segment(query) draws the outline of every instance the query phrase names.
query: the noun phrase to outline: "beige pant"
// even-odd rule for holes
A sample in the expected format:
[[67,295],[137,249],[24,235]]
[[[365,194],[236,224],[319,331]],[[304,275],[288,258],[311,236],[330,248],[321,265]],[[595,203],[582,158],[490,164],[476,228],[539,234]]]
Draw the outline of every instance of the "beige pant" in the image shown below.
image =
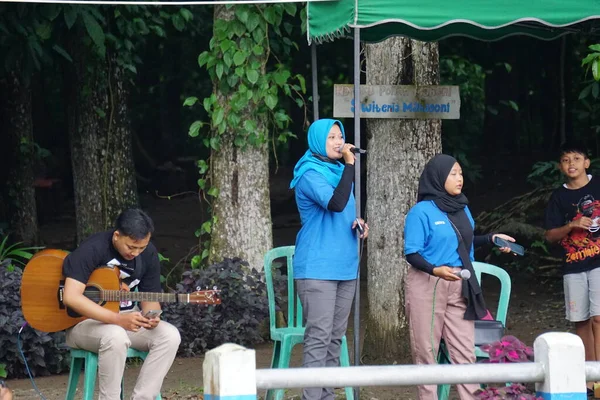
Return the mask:
[[66,332],[66,342],[68,346],[98,353],[99,400],[120,400],[121,382],[125,366],[127,349],[130,347],[142,351],[150,352],[143,364],[134,388],[131,398],[135,400],[154,400],[160,392],[163,381],[171,366],[177,352],[181,340],[179,332],[174,326],[164,321],[160,322],[155,329],[149,330],[143,328],[136,332],[127,331],[116,325],[102,323],[95,320],[89,319],[81,322]]
[[[466,303],[461,293],[462,289],[462,281],[451,282],[440,279],[435,290],[435,314],[432,327],[432,318],[434,289],[438,278],[421,271],[413,267],[409,267],[405,283],[405,299],[407,316],[409,320],[410,337],[413,360],[414,364],[435,364],[441,338],[444,338],[453,364],[463,364],[474,363],[476,359],[474,351],[474,322],[465,320],[463,316],[466,309]],[[418,399],[423,400],[437,400],[437,385],[423,385],[418,387]],[[476,384],[456,385],[461,400],[468,400],[475,399],[474,392],[480,387]]]

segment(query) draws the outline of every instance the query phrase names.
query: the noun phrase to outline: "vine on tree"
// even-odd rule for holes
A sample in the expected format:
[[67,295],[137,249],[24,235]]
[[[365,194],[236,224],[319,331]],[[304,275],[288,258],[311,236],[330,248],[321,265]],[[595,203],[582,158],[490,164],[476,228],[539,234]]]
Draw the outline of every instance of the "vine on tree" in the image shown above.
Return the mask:
[[[219,19],[214,22],[213,35],[208,50],[198,56],[198,64],[208,70],[216,92],[228,98],[227,104],[221,104],[216,93],[204,99],[202,104],[208,115],[208,121],[197,120],[190,125],[189,132],[190,137],[198,137],[203,131],[202,140],[204,146],[214,151],[220,151],[222,134],[234,133],[234,146],[244,149],[248,146],[260,146],[270,141],[275,149],[276,142],[283,143],[295,135],[288,129],[291,119],[280,99],[281,94],[294,100],[297,105],[306,109],[303,95],[306,91],[305,78],[299,74],[293,75],[289,65],[279,59],[277,53],[289,59],[292,49],[299,47],[288,37],[295,27],[285,19],[296,16],[297,6],[291,3],[268,5],[227,5],[228,9],[234,8],[232,20]],[[199,188],[210,207],[210,199],[218,196],[218,188],[210,186],[211,159],[197,161],[200,177],[198,181]],[[200,246],[201,253],[192,258],[192,268],[198,268],[209,255],[210,241],[206,240]],[[213,225],[217,222],[211,212],[211,216],[196,232],[196,237],[210,236]],[[188,97],[184,102],[184,106],[192,106],[199,102],[198,97]],[[254,119],[243,119],[244,115],[250,108]],[[265,127],[259,127],[256,121],[266,121]]]

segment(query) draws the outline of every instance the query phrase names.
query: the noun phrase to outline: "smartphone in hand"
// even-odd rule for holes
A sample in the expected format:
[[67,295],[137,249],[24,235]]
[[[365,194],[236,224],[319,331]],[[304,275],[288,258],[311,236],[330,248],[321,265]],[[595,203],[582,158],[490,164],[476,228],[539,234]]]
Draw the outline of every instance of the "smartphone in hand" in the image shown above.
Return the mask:
[[149,319],[153,319],[158,317],[162,314],[162,310],[150,310],[142,316],[146,317],[145,318]]
[[500,237],[496,235],[493,240],[494,244],[499,247],[505,247],[510,248],[511,252],[512,252],[518,255],[523,256],[525,251],[524,247],[513,242],[511,242]]
[[358,230],[359,234],[363,234],[364,232],[364,228],[361,223],[359,219],[357,217],[356,219],[356,229]]

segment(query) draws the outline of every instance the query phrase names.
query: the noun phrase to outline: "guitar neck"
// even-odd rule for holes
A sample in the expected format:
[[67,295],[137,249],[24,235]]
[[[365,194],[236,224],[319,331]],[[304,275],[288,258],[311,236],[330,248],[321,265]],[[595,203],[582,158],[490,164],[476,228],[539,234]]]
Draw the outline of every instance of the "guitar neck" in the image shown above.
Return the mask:
[[126,301],[155,302],[162,302],[166,303],[170,302],[189,303],[189,294],[183,294],[160,293],[146,292],[130,292],[115,290],[103,290],[101,296],[103,301],[115,302]]

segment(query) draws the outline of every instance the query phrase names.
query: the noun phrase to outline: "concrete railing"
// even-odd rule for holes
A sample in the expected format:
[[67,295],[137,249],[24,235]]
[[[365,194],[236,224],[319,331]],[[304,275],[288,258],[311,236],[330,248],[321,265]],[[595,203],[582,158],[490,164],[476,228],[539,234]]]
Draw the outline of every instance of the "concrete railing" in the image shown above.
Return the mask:
[[529,382],[535,382],[537,394],[547,400],[586,400],[586,380],[600,380],[600,362],[585,362],[584,346],[578,336],[568,333],[547,333],[538,337],[534,343],[535,362],[523,363],[492,364],[487,363],[460,365],[409,365],[318,368],[256,369],[255,351],[233,344],[225,344],[208,352],[203,365],[204,389],[204,400],[257,400],[257,389],[299,388],[306,387],[392,386],[434,384]]

